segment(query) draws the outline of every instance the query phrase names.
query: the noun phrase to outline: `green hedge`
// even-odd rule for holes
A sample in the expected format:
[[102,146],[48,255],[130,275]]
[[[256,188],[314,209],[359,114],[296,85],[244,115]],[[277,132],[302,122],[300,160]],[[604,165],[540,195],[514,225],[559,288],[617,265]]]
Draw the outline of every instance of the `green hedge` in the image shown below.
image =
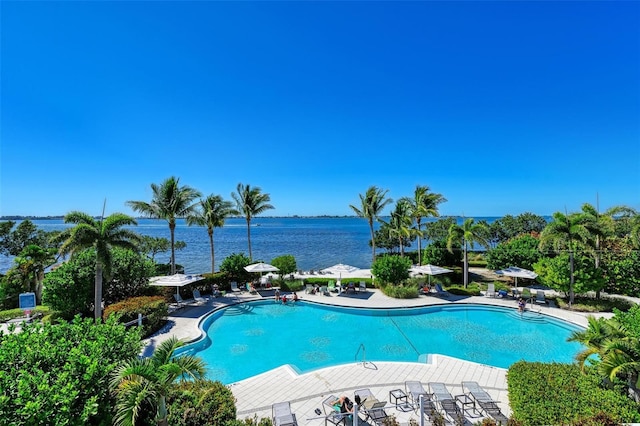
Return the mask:
[[578,424],[584,419],[597,417],[604,412],[619,422],[640,422],[639,406],[625,395],[615,391],[599,387],[600,380],[596,375],[584,375],[576,364],[544,363],[531,363],[520,361],[510,367],[507,374],[509,398],[514,417],[525,426],[556,425],[573,423]]
[[[478,296],[482,295],[480,286],[477,282],[468,283],[468,287],[466,289],[461,285],[457,285],[445,288],[445,290],[452,294],[456,295],[467,296]],[[486,286],[483,287],[486,288]]]
[[383,285],[381,288],[382,292],[387,296],[399,299],[406,299],[415,298],[419,297],[419,292],[417,287],[413,285],[409,285],[405,286],[401,285]]
[[[304,284],[317,284],[320,286],[327,285],[329,281],[334,281],[335,284],[339,280],[335,278],[325,277],[317,277],[307,278],[302,279]],[[374,288],[373,280],[370,278],[343,278],[339,281],[344,285],[349,282],[353,282],[357,284],[361,281],[365,281],[367,288]]]
[[[26,315],[25,315],[23,310],[19,308],[1,311],[0,312],[0,322],[3,322],[18,318],[22,318],[26,319]],[[50,307],[46,306],[40,305],[31,310],[31,316],[38,314],[47,315],[51,313]]]
[[229,388],[218,382],[206,380],[192,382],[188,381],[181,382],[171,387],[167,400],[169,411],[169,424],[175,426],[205,426],[224,425],[236,418],[235,398]]
[[107,306],[102,317],[106,319],[111,315],[116,313],[120,315],[120,321],[126,323],[137,319],[140,312],[145,318],[142,327],[142,335],[147,336],[160,329],[163,325],[165,320],[168,315],[168,305],[165,299],[160,296],[141,296],[127,299],[118,303]]
[[[591,297],[579,296],[575,298],[571,308],[573,311],[586,312],[613,312],[614,308],[623,311],[627,311],[635,304],[631,301],[617,297],[603,297],[598,299]],[[568,309],[568,300],[561,297],[555,297],[554,300],[557,306],[563,309]]]

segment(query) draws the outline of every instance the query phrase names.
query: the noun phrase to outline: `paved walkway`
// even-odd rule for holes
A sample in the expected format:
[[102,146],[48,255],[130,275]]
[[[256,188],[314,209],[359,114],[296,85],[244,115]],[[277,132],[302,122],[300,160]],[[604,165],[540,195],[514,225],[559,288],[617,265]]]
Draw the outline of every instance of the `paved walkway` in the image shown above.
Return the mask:
[[[292,409],[297,414],[298,424],[319,425],[324,424],[324,417],[315,414],[315,409],[322,409],[322,401],[330,395],[346,394],[352,399],[354,390],[368,387],[380,401],[389,401],[389,392],[394,389],[404,389],[405,380],[420,380],[428,391],[428,382],[444,382],[453,395],[462,394],[461,381],[475,381],[485,388],[507,416],[511,413],[508,401],[505,369],[478,364],[433,353],[427,363],[379,362],[356,363],[326,368],[299,375],[290,366],[283,366],[251,378],[229,385],[236,399],[238,419],[271,417],[271,404],[290,400]],[[385,296],[381,291],[369,289],[368,293],[349,295],[332,294],[328,296],[299,294],[302,299],[320,303],[353,307],[386,308],[412,307],[454,303],[458,304],[475,303],[495,305],[516,308],[516,301],[508,298],[450,296],[446,297],[429,295],[413,299],[395,299]],[[202,336],[198,325],[205,315],[213,310],[232,304],[261,299],[262,295],[252,295],[245,293],[209,300],[206,305],[186,307],[171,314],[169,326],[159,334],[146,340],[145,354],[151,354],[154,347],[171,335],[187,341],[192,341]],[[528,307],[533,311],[560,318],[581,326],[587,326],[586,315],[546,306],[533,305]],[[392,415],[402,424],[408,424],[411,419],[418,420],[416,413],[411,410],[404,411],[391,406],[386,409],[387,414]],[[470,410],[465,413],[469,424],[479,422],[483,416]],[[600,314],[608,318],[612,314]]]

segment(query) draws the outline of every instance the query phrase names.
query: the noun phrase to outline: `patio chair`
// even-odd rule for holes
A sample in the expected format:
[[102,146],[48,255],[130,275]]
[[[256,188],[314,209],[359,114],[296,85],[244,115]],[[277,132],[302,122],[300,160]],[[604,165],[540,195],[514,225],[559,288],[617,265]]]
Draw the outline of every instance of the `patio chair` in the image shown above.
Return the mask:
[[202,297],[198,289],[194,289],[196,290],[193,290],[193,297],[194,301],[198,304],[205,304],[207,301],[207,299],[203,297]]
[[320,290],[323,295],[330,296],[330,292],[328,291],[327,286],[322,286],[320,289]]
[[305,293],[308,294],[314,294],[313,287],[313,285],[311,284],[306,284],[305,289]]
[[462,384],[463,392],[467,392],[476,402],[481,409],[489,416],[493,418],[500,424],[506,425],[509,419],[503,414],[498,406],[498,402],[492,399],[490,395],[475,381],[463,381]]
[[179,293],[177,293],[173,295],[173,296],[176,302],[178,308],[180,308],[186,305],[186,303],[182,298]]
[[297,426],[297,420],[295,414],[291,412],[290,402],[284,402],[276,403],[272,405],[272,414],[273,424],[276,426]]
[[359,283],[358,290],[362,292],[367,292],[367,288],[366,283],[365,281],[360,281]]
[[435,285],[436,294],[439,295],[446,297],[450,297],[450,293],[442,288],[441,284],[437,283]]
[[337,288],[336,287],[335,283],[333,280],[329,280],[328,282],[328,286],[327,287],[329,292],[338,292]]
[[540,290],[539,289],[536,293],[536,298],[535,300],[536,304],[541,304],[546,305],[547,302],[546,299],[544,291]]
[[464,424],[464,414],[456,402],[456,399],[451,394],[444,383],[438,382],[429,382],[429,389],[433,394],[435,399],[447,416],[451,418],[455,424]]
[[325,417],[325,426],[327,423],[331,423],[337,426],[341,424],[346,425],[346,415],[340,412],[333,404],[339,399],[333,395],[331,395],[325,399],[322,404]]
[[346,290],[347,293],[351,292],[354,293],[356,292],[356,290],[354,282],[348,282],[348,284]]
[[486,297],[494,297],[496,296],[495,285],[494,283],[489,283],[487,286],[487,290],[485,294]]
[[231,289],[233,293],[241,293],[243,292],[241,288],[239,288],[237,282],[233,281],[231,283]]
[[405,381],[405,390],[415,408],[419,406],[419,399],[420,395],[429,396],[428,392],[424,388],[421,382],[417,381]]

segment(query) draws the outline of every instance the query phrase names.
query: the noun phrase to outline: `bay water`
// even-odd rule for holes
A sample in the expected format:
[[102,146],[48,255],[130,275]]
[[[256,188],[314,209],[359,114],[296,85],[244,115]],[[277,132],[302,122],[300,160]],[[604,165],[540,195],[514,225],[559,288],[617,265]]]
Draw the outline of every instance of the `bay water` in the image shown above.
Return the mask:
[[[252,260],[269,262],[275,257],[283,255],[294,255],[298,269],[306,270],[326,268],[340,262],[360,268],[371,268],[372,251],[369,245],[370,233],[367,220],[355,217],[256,217],[251,223]],[[186,242],[186,249],[176,251],[176,263],[183,265],[186,273],[193,274],[211,272],[210,246],[206,227],[196,226],[187,226],[184,220],[178,219],[174,239]],[[215,269],[218,270],[221,263],[225,258],[234,253],[243,253],[248,256],[247,229],[245,218],[228,218],[223,227],[214,229],[215,261]],[[170,238],[168,223],[164,220],[154,219],[137,219],[138,225],[129,228],[142,235]],[[38,227],[46,231],[63,230],[70,226],[64,223],[62,219],[31,220]],[[0,256],[0,273],[5,273],[12,265],[13,261],[11,257]],[[170,252],[157,254],[155,260],[162,263],[169,263]],[[496,217],[476,218],[493,222]],[[417,242],[407,249],[417,250]]]

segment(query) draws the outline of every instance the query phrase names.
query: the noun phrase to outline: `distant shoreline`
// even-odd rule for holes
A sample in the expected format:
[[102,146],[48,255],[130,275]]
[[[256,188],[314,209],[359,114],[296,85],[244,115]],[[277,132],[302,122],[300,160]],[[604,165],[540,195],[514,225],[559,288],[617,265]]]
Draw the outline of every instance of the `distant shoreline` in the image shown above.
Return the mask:
[[[351,215],[312,215],[308,216],[302,215],[292,215],[288,216],[257,216],[252,219],[334,219],[344,219],[359,218],[359,216]],[[7,215],[9,216],[0,216],[0,221],[34,220],[63,220],[65,216],[23,216],[17,215],[13,216]],[[436,220],[453,217],[454,218],[471,217],[476,219],[489,218],[500,218],[506,216],[475,216],[443,215],[441,216],[428,218]],[[139,217],[133,217],[137,220],[144,219],[160,220],[157,218]],[[229,218],[238,219],[246,219],[242,216],[229,216]],[[541,215],[546,218],[551,216]],[[94,218],[99,219],[99,216],[94,216]],[[387,215],[381,216],[382,217],[390,217]]]

